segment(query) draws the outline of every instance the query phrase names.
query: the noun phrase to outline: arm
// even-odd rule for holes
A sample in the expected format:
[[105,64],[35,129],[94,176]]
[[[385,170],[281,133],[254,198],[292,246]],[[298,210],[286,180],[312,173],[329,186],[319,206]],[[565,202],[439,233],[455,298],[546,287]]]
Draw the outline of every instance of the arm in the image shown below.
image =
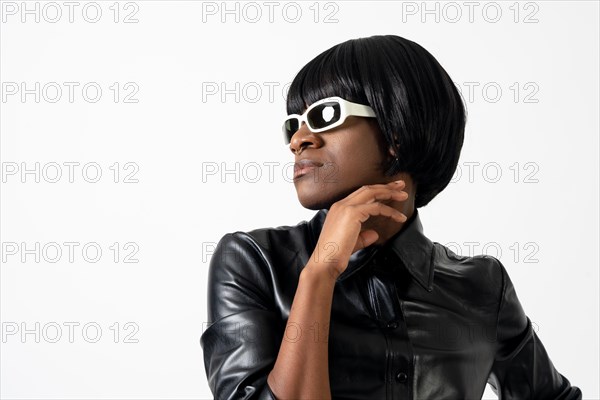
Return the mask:
[[205,367],[209,386],[216,400],[271,400],[276,399],[265,381],[277,355],[277,343],[281,340],[283,329],[271,301],[272,291],[269,287],[269,278],[265,272],[266,266],[259,252],[249,238],[235,233],[225,235],[218,243],[209,265],[207,296],[208,324],[199,341],[203,349]]
[[291,309],[287,325],[288,336],[282,341],[275,367],[269,375],[268,382],[279,398],[290,398],[331,399],[328,364],[328,339],[330,318],[335,280],[327,273],[322,273],[313,266],[310,261],[301,273],[299,282]]
[[[211,259],[208,278],[208,319],[210,324],[201,337],[208,382],[215,399],[276,400],[280,398],[330,398],[328,367],[328,329],[335,278],[319,273],[308,267],[302,271],[286,327],[274,309],[266,263],[259,250],[246,235],[227,234],[219,242]],[[282,335],[287,327],[286,338]]]
[[497,322],[496,334],[497,344],[496,357],[488,378],[488,382],[500,400],[529,399],[582,400],[582,394],[578,387],[571,386],[570,381],[556,370],[543,345],[532,327],[530,319],[526,316],[517,296],[515,289],[510,278],[501,262],[497,259],[502,275],[502,289]]

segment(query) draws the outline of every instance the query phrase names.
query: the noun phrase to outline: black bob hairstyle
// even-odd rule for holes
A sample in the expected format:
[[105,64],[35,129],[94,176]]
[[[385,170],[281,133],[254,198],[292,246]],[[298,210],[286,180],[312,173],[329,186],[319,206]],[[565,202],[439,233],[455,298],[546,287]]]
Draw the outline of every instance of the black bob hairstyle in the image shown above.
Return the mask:
[[398,158],[391,157],[388,152],[382,165],[386,177],[402,172],[408,173],[416,185],[415,208],[424,207],[448,185],[457,167],[463,143],[466,120],[466,110],[462,96],[447,73],[433,56],[419,44],[395,35],[377,35],[369,37],[348,40],[332,47],[318,55],[299,71],[290,85],[286,102],[288,114],[304,112],[306,106],[326,97],[338,96],[350,101],[371,106],[375,113],[378,126],[384,137],[387,147],[392,146]]

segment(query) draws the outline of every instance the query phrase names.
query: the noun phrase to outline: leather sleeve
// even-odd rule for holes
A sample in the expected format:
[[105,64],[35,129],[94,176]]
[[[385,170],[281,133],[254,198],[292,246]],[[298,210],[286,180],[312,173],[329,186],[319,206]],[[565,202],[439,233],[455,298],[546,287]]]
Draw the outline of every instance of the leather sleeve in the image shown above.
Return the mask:
[[497,319],[496,336],[497,349],[495,359],[488,378],[488,382],[499,399],[506,400],[541,399],[582,400],[582,393],[578,387],[572,386],[567,378],[562,375],[556,370],[543,345],[533,328],[530,320],[526,315],[518,298],[512,282],[505,268],[500,261],[496,259],[500,267],[502,282],[502,287],[499,310]]
[[281,342],[283,330],[273,306],[271,283],[266,262],[255,242],[244,232],[227,233],[219,242],[211,258],[208,271],[207,327],[202,334],[200,342],[203,349],[204,363],[210,389],[217,400],[244,399],[276,400],[267,383],[267,377],[274,365]]

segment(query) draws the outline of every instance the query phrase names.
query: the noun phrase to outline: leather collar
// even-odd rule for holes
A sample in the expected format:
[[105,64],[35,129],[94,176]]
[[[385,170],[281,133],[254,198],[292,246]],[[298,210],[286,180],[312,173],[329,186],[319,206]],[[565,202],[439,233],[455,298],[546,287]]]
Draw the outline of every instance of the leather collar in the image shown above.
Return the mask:
[[[413,214],[403,227],[383,245],[371,245],[354,253],[350,258],[348,266],[341,275],[337,278],[337,282],[341,282],[361,269],[366,265],[380,252],[389,254],[390,250],[396,255],[412,276],[421,286],[429,292],[433,291],[433,279],[434,271],[433,258],[434,244],[423,234],[423,228],[417,208]],[[309,222],[310,230],[312,234],[312,245],[314,249],[329,209],[320,209]]]

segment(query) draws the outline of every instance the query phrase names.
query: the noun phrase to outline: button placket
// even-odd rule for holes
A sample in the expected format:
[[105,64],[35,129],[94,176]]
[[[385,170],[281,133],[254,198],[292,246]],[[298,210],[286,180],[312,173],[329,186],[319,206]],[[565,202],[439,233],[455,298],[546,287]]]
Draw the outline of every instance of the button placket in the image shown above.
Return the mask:
[[382,330],[389,355],[387,361],[386,372],[389,394],[392,398],[405,399],[410,398],[412,391],[410,376],[413,367],[412,362],[413,354],[402,310],[401,301],[397,293],[396,280],[401,279],[400,272],[389,255],[380,254],[373,262],[370,270],[373,274],[368,281],[371,304]]
[[398,372],[396,376],[396,380],[401,383],[406,383],[408,379],[408,375],[404,372]]

